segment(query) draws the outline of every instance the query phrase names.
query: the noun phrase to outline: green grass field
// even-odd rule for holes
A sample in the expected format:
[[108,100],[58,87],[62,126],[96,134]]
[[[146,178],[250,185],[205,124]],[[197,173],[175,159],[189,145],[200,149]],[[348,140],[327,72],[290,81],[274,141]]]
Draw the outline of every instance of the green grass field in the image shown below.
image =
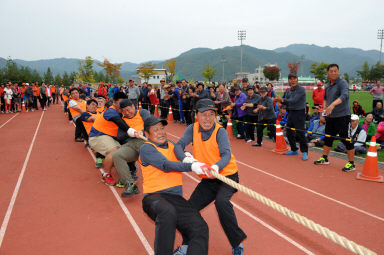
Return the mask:
[[[349,98],[351,109],[351,113],[352,111],[352,104],[354,100],[358,100],[360,104],[366,112],[371,112],[372,110],[372,96],[367,92],[350,92],[350,98]],[[311,108],[313,105],[312,94],[311,92],[307,92],[306,97],[307,101]],[[378,151],[378,159],[380,162],[384,162],[384,151]],[[334,141],[333,146],[334,149],[339,141]],[[283,93],[279,92],[277,94],[281,96],[282,96]],[[359,157],[364,157],[364,159],[366,155],[359,155]]]

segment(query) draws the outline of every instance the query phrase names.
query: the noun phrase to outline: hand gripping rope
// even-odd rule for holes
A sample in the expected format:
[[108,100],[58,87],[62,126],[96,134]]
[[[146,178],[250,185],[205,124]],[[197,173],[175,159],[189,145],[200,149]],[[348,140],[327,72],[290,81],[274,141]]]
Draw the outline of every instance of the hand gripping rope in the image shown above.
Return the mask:
[[347,249],[356,254],[363,255],[372,255],[376,254],[376,253],[354,242],[349,240],[345,237],[338,234],[324,227],[305,217],[300,215],[285,207],[242,185],[212,170],[209,172],[216,178],[227,184],[232,187],[246,194],[260,202],[270,207],[313,231],[314,231],[328,239],[329,239]]

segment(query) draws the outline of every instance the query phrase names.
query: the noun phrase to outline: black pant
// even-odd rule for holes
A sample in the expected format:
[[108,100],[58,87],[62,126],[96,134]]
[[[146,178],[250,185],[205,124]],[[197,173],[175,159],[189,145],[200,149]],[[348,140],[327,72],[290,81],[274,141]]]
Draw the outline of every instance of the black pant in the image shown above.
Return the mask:
[[[306,116],[304,108],[303,110],[290,110],[288,113],[287,128],[287,137],[292,151],[297,151],[298,149],[296,145],[296,137],[298,138],[300,145],[300,151],[303,152],[308,152],[308,147],[305,136],[305,131],[303,130],[306,130],[305,122]],[[298,130],[294,131],[293,131],[289,128],[294,128]]]
[[47,97],[43,94],[40,96],[40,100],[39,98],[41,107],[42,108],[44,109],[46,106]]
[[144,197],[142,201],[143,211],[156,223],[154,251],[155,249],[155,255],[168,255],[173,254],[174,243],[176,228],[184,236],[188,238],[189,242],[188,251],[188,255],[201,255],[208,254],[208,239],[209,233],[207,224],[196,209],[192,208],[188,202],[181,196],[162,193],[153,193]]
[[250,139],[254,141],[255,140],[255,136],[254,134],[256,125],[253,123],[257,123],[258,116],[255,116],[247,115],[245,119],[246,121],[247,122],[245,131],[246,135],[246,140]]
[[1,102],[1,109],[0,110],[4,112],[5,110],[5,101],[4,97],[2,97],[0,98]]
[[178,102],[172,102],[171,106],[172,106],[173,119],[176,121],[180,121],[180,114]]
[[[269,136],[271,139],[276,137],[276,127],[273,125],[276,124],[276,119],[263,119],[258,122],[257,129],[257,143],[260,144],[262,143],[263,137],[263,131],[266,127],[269,132]],[[269,125],[264,125],[264,124],[268,124]]]
[[75,131],[75,140],[76,138],[80,138],[82,137],[86,140],[88,140],[88,135],[85,128],[83,123],[80,118],[79,116],[77,119],[76,117],[75,124],[76,124]]
[[37,111],[38,109],[38,103],[39,97],[37,96],[33,96],[33,109],[34,107]]
[[238,136],[239,134],[241,138],[244,138],[245,136],[245,130],[244,126],[245,126],[244,124],[245,116],[241,117],[236,117],[235,120],[237,120],[237,126]]
[[161,117],[162,119],[166,119],[168,118],[169,108],[169,104],[167,100],[161,100],[160,105]]
[[56,93],[52,93],[52,104],[55,104],[56,98]]
[[[190,198],[189,202],[193,208],[195,208],[199,211],[208,206],[211,202],[215,201],[215,205],[219,218],[222,227],[232,247],[237,247],[247,236],[238,225],[235,213],[233,209],[233,206],[230,200],[233,195],[237,190],[217,179],[202,179],[195,189]],[[234,181],[239,182],[238,172],[234,174],[226,177]],[[183,235],[183,244],[190,244],[188,238]]]

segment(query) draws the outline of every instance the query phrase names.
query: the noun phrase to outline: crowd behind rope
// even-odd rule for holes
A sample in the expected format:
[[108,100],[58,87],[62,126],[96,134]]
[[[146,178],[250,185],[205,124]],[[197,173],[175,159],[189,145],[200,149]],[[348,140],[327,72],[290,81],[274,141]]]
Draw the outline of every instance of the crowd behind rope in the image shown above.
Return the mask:
[[[150,127],[158,124],[165,125],[172,109],[173,122],[188,126],[185,134],[189,132],[188,139],[184,137],[174,146],[183,152],[184,148],[198,132],[192,128],[196,125],[195,119],[204,120],[210,118],[209,113],[214,111],[215,122],[221,125],[213,129],[217,134],[226,137],[218,127],[227,128],[228,121],[232,122],[233,135],[247,144],[257,147],[262,146],[266,127],[268,136],[274,142],[276,138],[276,120],[280,123],[292,150],[285,155],[299,155],[295,140],[299,141],[303,160],[308,160],[308,147],[317,146],[324,146],[324,155],[314,164],[329,164],[326,149],[333,140],[327,140],[327,122],[332,123],[332,136],[340,135],[340,140],[335,150],[348,153],[348,162],[343,171],[354,171],[353,157],[350,152],[361,154],[366,153],[366,143],[372,136],[376,136],[378,142],[384,147],[384,111],[382,105],[383,89],[378,81],[377,86],[370,91],[374,107],[372,112],[366,113],[356,100],[349,106],[349,93],[347,83],[338,77],[338,65],[330,65],[327,70],[330,81],[325,90],[322,83],[318,83],[312,94],[313,106],[311,110],[305,98],[305,90],[299,86],[296,74],[290,74],[288,78],[290,86],[281,98],[274,90],[273,84],[250,84],[246,78],[240,81],[233,80],[231,84],[221,83],[205,84],[201,82],[189,84],[184,80],[168,83],[163,79],[159,87],[144,83],[138,86],[132,78],[123,86],[100,83],[96,90],[89,84],[72,85],[68,87],[35,83],[18,85],[10,83],[1,86],[2,105],[5,113],[21,111],[21,104],[24,103],[27,110],[37,110],[39,105],[44,110],[52,103],[62,100],[65,114],[70,123],[75,123],[74,141],[85,142],[96,154],[96,167],[103,169],[102,181],[108,185],[115,185],[124,189],[120,196],[126,197],[141,193],[137,183],[136,162],[138,161],[149,171],[161,171],[168,173],[178,167],[183,171],[193,171],[201,176],[208,175],[192,158],[198,150],[194,151],[194,155],[164,154],[164,148],[152,143],[157,151],[148,150],[148,143],[141,138],[144,134],[151,136],[158,131],[150,131]],[[237,225],[237,232],[226,233],[233,248],[233,254],[244,254],[242,243],[246,236]],[[185,254],[189,244],[194,243],[183,235],[183,245],[173,254]],[[155,213],[148,198],[146,203],[143,199],[144,210],[150,216]],[[179,184],[170,188],[161,184],[166,193],[180,193]],[[173,160],[191,163],[191,165],[169,165]],[[238,182],[237,167],[233,165],[237,169],[228,176]],[[216,160],[209,167],[217,172],[223,168],[215,164]],[[159,187],[143,186],[145,196],[149,194],[145,190],[155,190]],[[111,174],[112,167],[116,169],[118,180],[114,180]],[[185,230],[207,233],[202,222],[199,230]],[[221,155],[220,146],[224,146],[220,139],[216,154]],[[201,190],[206,185],[217,185],[202,180]],[[213,130],[201,130],[203,138],[206,131],[209,137]],[[221,217],[234,219],[234,212]],[[230,162],[235,165],[234,156],[229,154]],[[141,153],[147,150],[152,153],[150,157]],[[225,211],[229,208],[221,208],[216,203],[216,209]],[[348,132],[341,132],[338,123]],[[197,194],[194,201],[203,201]],[[154,154],[160,151],[163,155],[158,157]],[[153,117],[159,111],[160,119]],[[167,149],[173,148],[173,143],[169,143]],[[154,160],[153,168],[149,167]],[[199,146],[205,146],[202,141]],[[228,201],[233,193],[227,197]],[[202,206],[196,205],[201,210]]]

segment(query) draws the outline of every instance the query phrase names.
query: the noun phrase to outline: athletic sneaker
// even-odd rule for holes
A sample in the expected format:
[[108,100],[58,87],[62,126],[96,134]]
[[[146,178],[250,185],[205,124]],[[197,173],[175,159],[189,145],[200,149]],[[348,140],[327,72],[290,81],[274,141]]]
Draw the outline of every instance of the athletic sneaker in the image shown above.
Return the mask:
[[291,151],[293,150],[286,152],[285,155],[298,155],[299,154],[298,151]]
[[256,143],[252,144],[252,146],[258,147],[262,146],[262,143]]
[[249,139],[245,142],[249,143],[254,141],[250,139]]
[[235,255],[244,255],[244,252],[243,247],[239,246],[240,247],[233,247],[232,250],[232,254]]
[[96,158],[96,168],[102,168],[102,162],[103,162],[102,158]]
[[114,186],[116,183],[111,174],[109,173],[105,174],[107,175],[102,176],[102,181],[107,185]]
[[122,192],[121,196],[123,197],[127,197],[135,194],[139,194],[140,191],[139,190],[136,184],[137,183],[128,183],[126,186],[126,188],[124,192]]
[[329,164],[329,163],[328,159],[323,158],[325,157],[321,157],[316,161],[314,161],[314,164],[317,165],[325,165]]
[[80,137],[76,138],[75,137],[75,142],[84,142],[84,139]]
[[356,170],[354,163],[348,162],[347,162],[345,166],[344,167],[343,169],[342,167],[342,171],[348,172]]
[[120,179],[116,184],[116,187],[120,188],[124,188],[125,186],[121,181],[120,183]]
[[173,255],[186,255],[186,254],[181,248],[181,246],[177,247],[177,248],[173,253]]
[[303,152],[302,155],[302,160],[306,160],[304,161],[308,160],[308,153],[307,152]]

